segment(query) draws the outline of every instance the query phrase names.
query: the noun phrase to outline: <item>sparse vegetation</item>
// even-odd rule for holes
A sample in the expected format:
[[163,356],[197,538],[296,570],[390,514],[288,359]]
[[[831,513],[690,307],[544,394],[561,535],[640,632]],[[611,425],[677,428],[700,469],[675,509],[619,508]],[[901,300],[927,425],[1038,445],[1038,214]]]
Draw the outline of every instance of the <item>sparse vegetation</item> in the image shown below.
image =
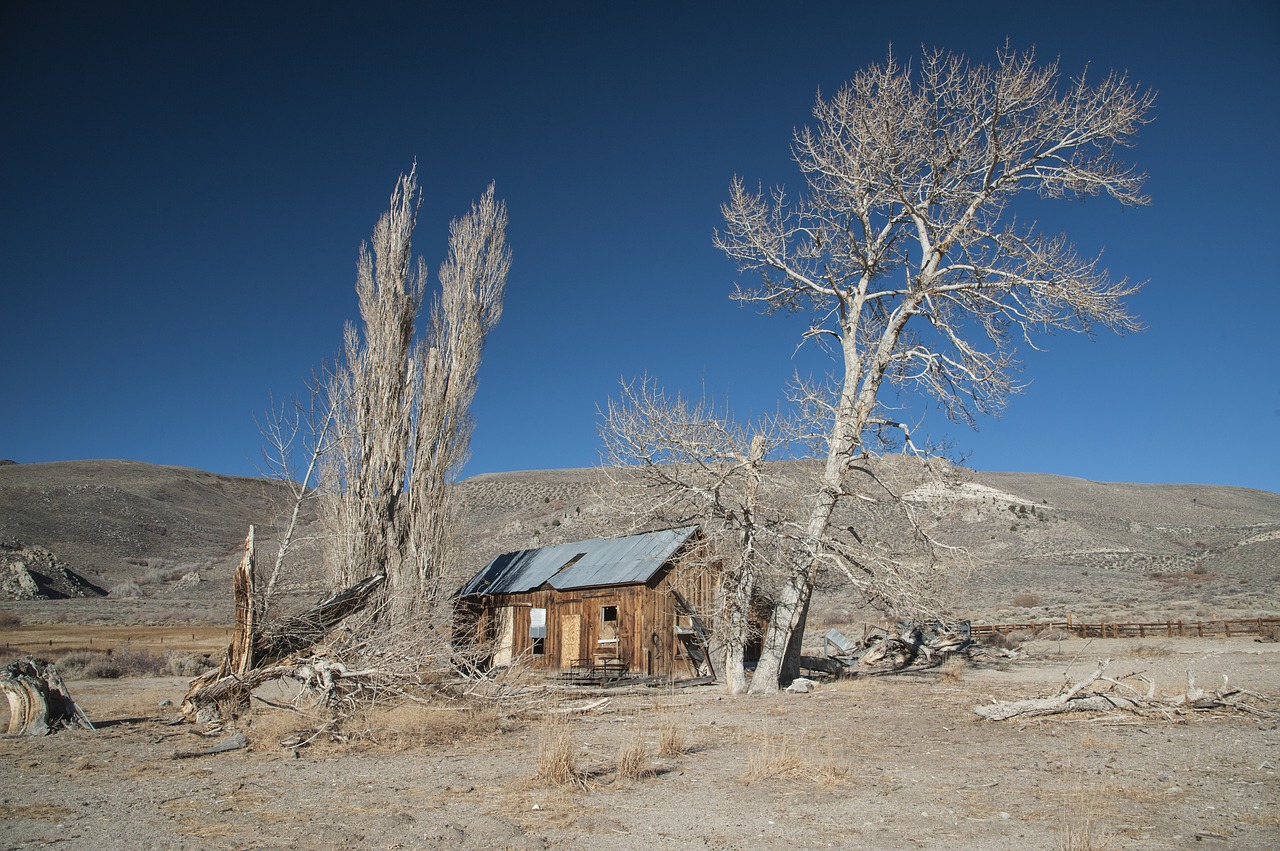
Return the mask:
[[642,732],[637,730],[620,748],[617,761],[616,774],[618,778],[634,781],[640,780],[650,773],[648,754],[648,744]]
[[137,582],[133,580],[129,580],[123,582],[117,583],[109,589],[108,596],[114,599],[128,599],[141,597],[142,593],[141,589]]
[[58,658],[55,664],[66,679],[81,678],[114,679],[126,676],[158,676],[168,673],[167,658],[142,650],[135,650],[127,646],[105,652],[87,651],[73,651]]
[[849,773],[848,768],[829,751],[819,754],[812,743],[801,734],[767,737],[748,753],[746,770],[743,776],[744,783],[749,784],[771,779],[784,779],[807,782],[826,786],[835,785],[845,780]]
[[688,752],[687,731],[687,722],[683,716],[671,711],[662,713],[659,723],[658,734],[658,754],[663,757],[672,757],[682,755]]
[[1022,608],[1032,608],[1042,605],[1043,600],[1039,595],[1031,593],[1022,593],[1013,597],[1012,601],[1012,605]]
[[535,781],[552,786],[574,786],[585,788],[586,784],[585,775],[578,769],[574,743],[568,723],[556,716],[550,716],[540,724],[538,731],[537,766],[535,776]]
[[960,655],[951,655],[938,666],[939,677],[943,682],[956,683],[962,681],[965,672],[968,668],[968,660]]

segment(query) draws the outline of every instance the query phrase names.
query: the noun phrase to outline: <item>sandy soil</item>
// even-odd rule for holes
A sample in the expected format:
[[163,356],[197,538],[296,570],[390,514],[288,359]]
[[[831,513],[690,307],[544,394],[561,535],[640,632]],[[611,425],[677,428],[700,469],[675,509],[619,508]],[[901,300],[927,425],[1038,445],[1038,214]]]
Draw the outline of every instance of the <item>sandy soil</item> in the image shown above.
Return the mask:
[[[994,697],[1019,698],[1054,694],[1066,679],[1080,679],[1104,656],[1117,674],[1145,670],[1166,694],[1183,690],[1188,669],[1205,685],[1230,682],[1272,697],[1280,695],[1280,646],[1246,639],[1034,642],[1022,660],[975,663],[948,677],[932,672],[829,683],[808,694],[732,699],[711,688],[615,692],[606,707],[555,725],[535,715],[498,725],[490,714],[442,727],[437,718],[459,713],[418,714],[424,736],[345,746],[317,745],[294,752],[277,745],[289,715],[260,707],[248,721],[250,749],[194,759],[172,759],[173,753],[209,746],[192,727],[166,725],[185,686],[181,678],[72,682],[71,688],[100,730],[0,741],[0,845],[18,847],[56,842],[74,848],[594,848],[1092,848],[1275,848],[1280,844],[1280,732],[1271,718],[1205,715],[1171,720],[1125,716],[1063,716],[1023,722],[983,722],[971,708]],[[583,785],[551,786],[535,780],[539,744],[558,728],[569,732]],[[640,744],[647,748],[646,775],[637,781],[617,777],[620,752]],[[684,738],[688,752],[665,757],[656,753],[663,728]],[[562,703],[575,706],[597,698],[573,692]]]

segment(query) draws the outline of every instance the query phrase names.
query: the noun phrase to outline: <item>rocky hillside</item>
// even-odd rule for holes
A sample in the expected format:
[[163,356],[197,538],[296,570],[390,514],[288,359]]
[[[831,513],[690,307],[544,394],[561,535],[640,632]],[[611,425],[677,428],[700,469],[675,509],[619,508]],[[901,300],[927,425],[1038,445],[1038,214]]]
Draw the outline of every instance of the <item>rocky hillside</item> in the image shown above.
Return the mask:
[[[961,549],[955,558],[976,569],[971,579],[955,590],[955,613],[988,619],[1018,620],[1074,613],[1077,617],[1184,618],[1280,614],[1280,494],[1229,487],[1102,483],[1048,475],[955,471],[946,487],[925,480],[902,492],[936,539]],[[278,483],[123,460],[0,465],[0,554],[6,597],[65,596],[48,604],[12,603],[43,619],[61,605],[106,618],[220,619],[229,617],[229,576],[248,526],[256,523],[264,561],[269,563],[274,526],[288,500]],[[516,472],[479,476],[459,484],[454,573],[468,576],[503,551],[626,532],[615,502],[594,469]],[[858,612],[836,584],[815,609],[817,621],[846,622]],[[83,593],[31,594],[32,582],[60,571],[83,578]],[[312,597],[323,589],[315,572],[293,586],[301,597]],[[906,534],[890,525],[876,532],[888,542]],[[13,563],[22,562],[32,581],[20,582]],[[110,598],[89,599],[109,590]]]

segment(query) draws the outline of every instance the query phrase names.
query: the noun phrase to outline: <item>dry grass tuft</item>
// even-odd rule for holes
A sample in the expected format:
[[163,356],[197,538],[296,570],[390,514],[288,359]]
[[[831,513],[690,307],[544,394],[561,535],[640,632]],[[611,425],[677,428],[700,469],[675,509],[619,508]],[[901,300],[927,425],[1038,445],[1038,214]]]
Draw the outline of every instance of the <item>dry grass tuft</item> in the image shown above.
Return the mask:
[[1133,656],[1140,658],[1159,658],[1173,655],[1173,649],[1170,644],[1166,643],[1154,644],[1138,643],[1133,646],[1132,651]]
[[954,683],[958,683],[962,681],[964,674],[968,667],[968,661],[965,657],[958,655],[951,655],[940,664],[938,668],[939,676],[943,682]]
[[688,752],[687,729],[687,722],[684,716],[668,712],[663,714],[660,720],[658,734],[658,755],[665,757],[673,757],[682,755]]
[[787,736],[765,738],[762,744],[748,754],[747,765],[743,778],[746,784],[774,778],[808,782],[829,786],[838,784],[847,778],[849,771],[829,751],[823,755],[817,755],[810,743]]
[[296,742],[308,739],[315,733],[321,723],[320,719],[303,714],[281,709],[262,707],[256,707],[252,713],[243,721],[244,730],[254,748],[264,750],[282,747],[288,742]]
[[535,780],[547,785],[586,787],[585,776],[577,767],[574,743],[567,723],[553,715],[541,724],[539,731],[537,766]]
[[1109,846],[1109,838],[1098,819],[1100,804],[1098,793],[1094,790],[1086,790],[1082,785],[1070,795],[1062,810],[1062,821],[1058,830],[1057,851],[1101,851]]
[[1033,608],[1041,605],[1043,601],[1041,597],[1032,593],[1023,593],[1014,596],[1011,601],[1013,606],[1021,608]]
[[343,724],[346,729],[359,737],[369,739],[381,746],[397,750],[404,750],[455,743],[476,741],[502,734],[510,729],[509,722],[490,704],[460,705],[456,703],[425,704],[413,700],[390,706],[374,706]]
[[617,778],[637,781],[652,773],[648,765],[648,745],[640,732],[636,732],[629,741],[625,742],[619,749],[616,771]]

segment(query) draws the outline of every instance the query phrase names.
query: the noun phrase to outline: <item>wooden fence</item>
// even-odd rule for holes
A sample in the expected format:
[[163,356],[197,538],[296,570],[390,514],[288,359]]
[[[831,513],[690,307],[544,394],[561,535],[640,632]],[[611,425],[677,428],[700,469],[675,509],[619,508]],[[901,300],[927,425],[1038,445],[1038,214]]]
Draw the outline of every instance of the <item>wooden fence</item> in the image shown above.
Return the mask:
[[1170,620],[1154,622],[1076,622],[1069,614],[1067,620],[1059,622],[1018,623],[971,625],[971,633],[976,640],[995,633],[1006,634],[1017,631],[1025,631],[1034,634],[1046,631],[1064,631],[1074,636],[1110,638],[1177,637],[1229,637],[1241,635],[1280,635],[1280,617],[1201,621]]

